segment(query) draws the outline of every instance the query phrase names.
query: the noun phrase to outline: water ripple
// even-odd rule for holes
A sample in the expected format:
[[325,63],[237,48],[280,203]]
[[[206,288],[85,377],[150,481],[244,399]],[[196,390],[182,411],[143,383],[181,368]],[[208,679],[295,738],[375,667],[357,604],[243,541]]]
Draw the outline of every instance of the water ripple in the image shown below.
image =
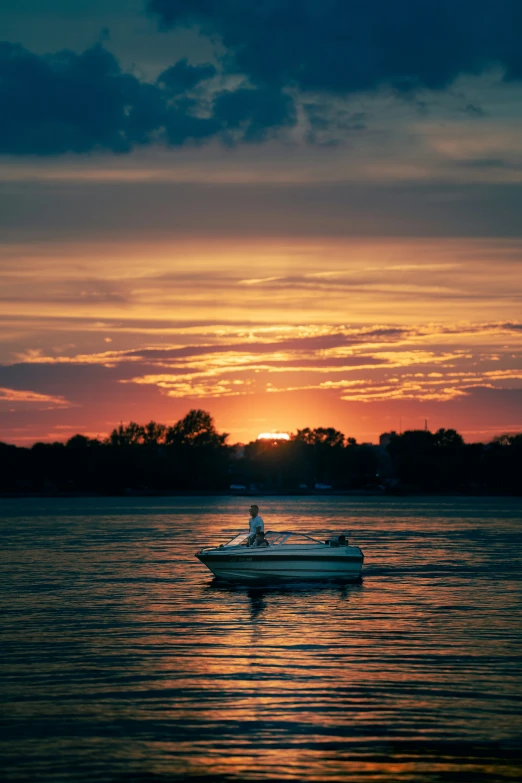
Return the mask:
[[251,588],[221,584],[193,557],[199,547],[225,541],[244,524],[248,502],[241,498],[0,500],[3,563],[0,578],[3,615],[2,640],[3,660],[1,758],[5,781],[72,782],[261,780],[314,781],[465,781],[494,783],[522,779],[521,662],[521,501],[498,499],[351,499],[325,498],[265,498],[262,512],[270,527],[302,530],[347,529],[366,555],[362,581],[352,585],[304,585]]

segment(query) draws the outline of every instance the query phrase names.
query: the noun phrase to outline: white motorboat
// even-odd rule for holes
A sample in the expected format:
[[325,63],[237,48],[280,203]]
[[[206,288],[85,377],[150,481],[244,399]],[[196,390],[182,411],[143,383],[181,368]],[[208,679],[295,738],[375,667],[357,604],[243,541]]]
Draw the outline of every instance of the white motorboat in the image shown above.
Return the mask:
[[359,546],[349,546],[345,535],[334,536],[322,541],[306,534],[284,531],[280,532],[270,531],[264,535],[269,546],[259,546],[249,545],[249,533],[241,533],[227,543],[216,548],[206,548],[196,553],[196,557],[217,577],[232,582],[256,583],[274,581],[289,581],[330,580],[355,581],[360,577],[364,556]]

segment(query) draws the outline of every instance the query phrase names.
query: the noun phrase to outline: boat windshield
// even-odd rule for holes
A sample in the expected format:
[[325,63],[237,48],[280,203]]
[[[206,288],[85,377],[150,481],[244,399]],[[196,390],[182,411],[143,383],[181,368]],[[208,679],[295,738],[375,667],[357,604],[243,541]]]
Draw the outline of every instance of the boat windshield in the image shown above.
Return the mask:
[[305,534],[299,533],[292,533],[286,535],[282,540],[278,541],[279,544],[292,545],[312,545],[323,542],[317,540]]
[[[270,546],[274,546],[284,544],[315,544],[323,542],[306,534],[289,531],[266,531],[265,538]],[[247,532],[241,532],[223,546],[226,547],[233,547],[242,545],[246,545],[250,534]]]
[[249,534],[248,532],[241,532],[230,541],[225,544],[224,547],[238,546],[246,542],[248,538]]

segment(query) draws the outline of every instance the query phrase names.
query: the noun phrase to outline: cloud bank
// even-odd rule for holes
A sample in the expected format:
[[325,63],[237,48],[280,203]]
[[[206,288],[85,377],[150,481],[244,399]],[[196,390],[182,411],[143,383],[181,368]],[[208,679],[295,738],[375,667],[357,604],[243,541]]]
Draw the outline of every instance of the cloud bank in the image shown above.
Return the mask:
[[[311,144],[331,143],[337,139],[328,135],[329,128],[344,136],[367,130],[366,112],[346,110],[331,101],[386,90],[425,105],[416,92],[445,90],[462,74],[479,74],[497,67],[505,83],[522,80],[522,60],[519,44],[522,21],[522,7],[517,0],[467,0],[427,3],[423,0],[370,0],[364,4],[337,0],[281,0],[259,3],[236,0],[149,0],[145,8],[165,30],[196,26],[214,46],[214,62],[189,63],[186,57],[176,59],[151,82],[138,77],[136,69],[125,72],[114,55],[99,43],[80,53],[67,49],[39,55],[16,43],[0,42],[0,154],[53,156],[96,152],[127,153],[137,147],[160,144],[177,147],[216,140],[228,146],[246,143],[259,143],[299,128],[300,138]],[[486,112],[470,100],[463,102],[462,113],[480,123]]]
[[219,36],[227,52],[226,67],[248,76],[254,84],[280,88],[294,85],[302,90],[344,93],[372,90],[386,84],[403,93],[418,88],[441,89],[447,86],[462,72],[476,73],[493,65],[504,67],[506,79],[522,79],[522,60],[519,43],[522,24],[522,7],[517,0],[438,0],[434,3],[422,0],[367,0],[363,3],[350,0],[270,0],[266,2],[245,2],[241,0],[148,0],[148,10],[157,15],[163,28],[197,24],[210,36]]
[[160,142],[175,146],[217,138],[229,144],[244,141],[261,141],[268,138],[273,129],[291,125],[296,121],[292,99],[266,87],[243,87],[235,91],[218,91],[209,96],[198,92],[202,84],[215,76],[215,68],[210,63],[192,66],[183,58],[164,71],[153,84],[142,81],[133,74],[123,72],[116,58],[99,43],[80,54],[67,50],[39,56],[16,44],[0,41],[0,112],[3,118],[0,127],[0,154],[21,155],[54,155],[100,151],[127,153],[137,146]]
[[[396,427],[400,415],[407,427],[419,427],[427,417],[438,426],[474,427],[481,438],[497,421],[495,434],[522,428],[519,417],[522,388],[520,324],[498,322],[362,327],[319,325],[292,328],[285,326],[218,329],[206,327],[179,328],[168,345],[146,341],[142,348],[81,352],[74,346],[58,346],[48,352],[33,350],[14,355],[12,363],[0,365],[0,421],[4,421],[6,435],[21,442],[53,425],[45,437],[63,437],[58,428],[103,433],[120,420],[150,415],[171,422],[196,404],[216,413],[235,439],[249,439],[271,422],[283,429],[332,424],[359,437],[375,439],[380,431]],[[486,422],[479,421],[485,406],[490,408]],[[106,333],[108,325],[98,324],[98,333]]]

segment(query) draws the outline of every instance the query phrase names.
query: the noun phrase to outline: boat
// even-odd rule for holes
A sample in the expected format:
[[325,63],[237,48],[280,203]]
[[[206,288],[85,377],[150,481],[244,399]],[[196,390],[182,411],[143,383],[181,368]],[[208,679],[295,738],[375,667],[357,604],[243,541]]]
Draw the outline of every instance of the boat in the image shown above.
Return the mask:
[[336,535],[324,540],[320,540],[309,535],[290,531],[268,531],[264,536],[269,546],[253,546],[250,542],[251,538],[248,532],[241,532],[227,543],[214,548],[205,548],[196,553],[196,557],[217,577],[230,582],[255,583],[272,582],[332,580],[350,582],[360,579],[364,556],[359,547],[349,545],[345,534]]

